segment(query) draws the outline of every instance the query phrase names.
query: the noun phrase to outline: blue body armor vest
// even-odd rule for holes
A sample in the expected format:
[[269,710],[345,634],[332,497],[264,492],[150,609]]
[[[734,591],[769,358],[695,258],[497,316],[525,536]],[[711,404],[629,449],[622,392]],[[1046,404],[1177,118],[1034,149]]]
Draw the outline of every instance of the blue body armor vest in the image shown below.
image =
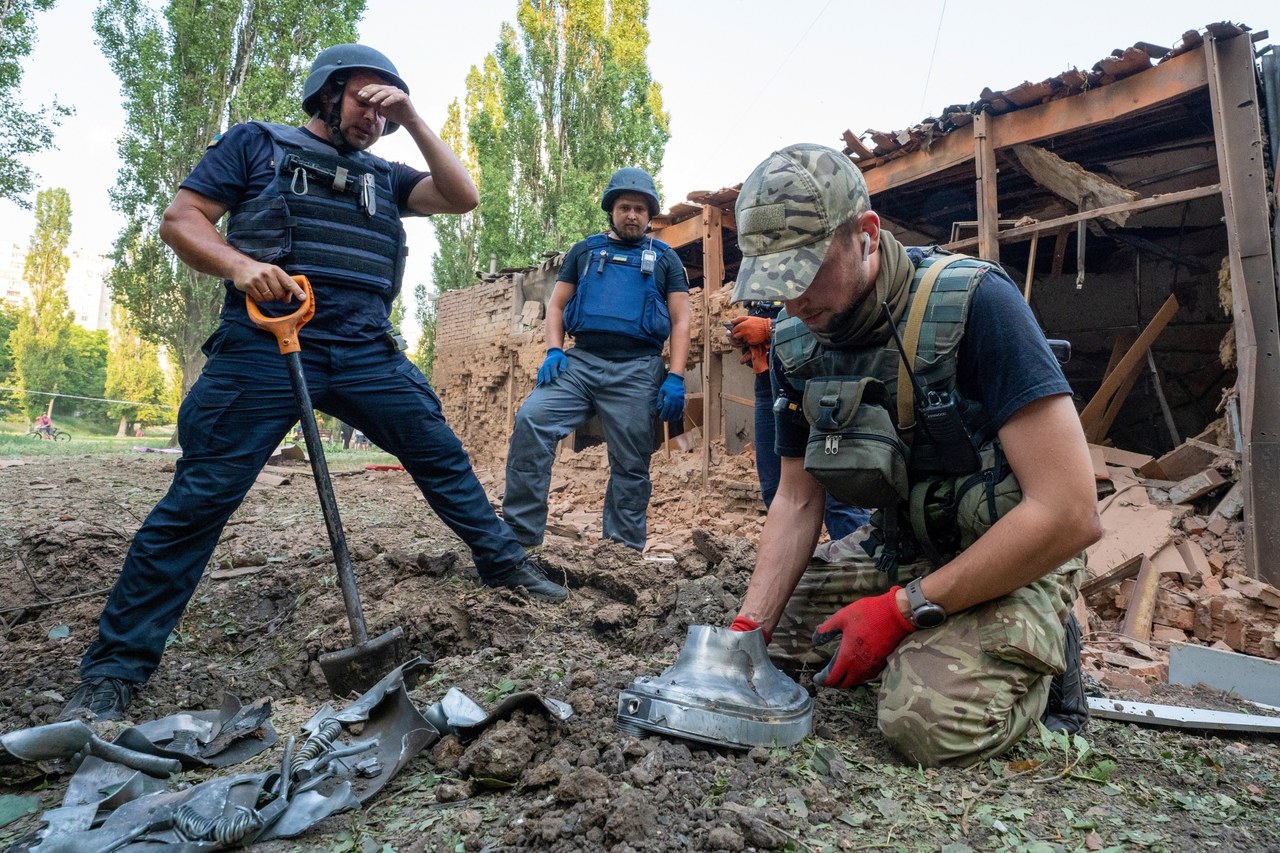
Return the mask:
[[[257,260],[281,266],[289,275],[306,275],[317,290],[317,313],[308,328],[341,336],[387,331],[391,305],[399,292],[407,250],[398,204],[393,194],[390,163],[367,152],[341,153],[298,128],[262,122],[253,122],[271,135],[276,177],[259,196],[233,209],[227,227],[227,243]],[[229,286],[228,302],[243,305],[243,295]]]
[[660,350],[670,335],[671,323],[668,306],[657,285],[656,274],[658,261],[668,248],[666,244],[649,236],[634,248],[609,244],[608,234],[596,234],[587,239],[574,296],[569,300],[564,313],[564,328],[571,335],[581,332],[602,332],[621,335],[651,343]]

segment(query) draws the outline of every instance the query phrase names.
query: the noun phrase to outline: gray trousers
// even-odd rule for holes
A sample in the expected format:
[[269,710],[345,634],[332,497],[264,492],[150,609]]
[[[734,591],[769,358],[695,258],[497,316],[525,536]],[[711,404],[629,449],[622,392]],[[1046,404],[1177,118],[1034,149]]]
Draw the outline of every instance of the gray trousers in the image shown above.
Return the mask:
[[661,355],[643,356],[614,362],[575,348],[567,351],[567,368],[552,384],[535,387],[517,413],[507,458],[503,516],[521,544],[528,546],[542,544],[547,516],[547,498],[557,442],[598,414],[606,439],[610,472],[603,513],[603,535],[640,551],[646,543],[646,515],[651,492],[649,469],[654,446],[653,421],[657,391],[665,372]]

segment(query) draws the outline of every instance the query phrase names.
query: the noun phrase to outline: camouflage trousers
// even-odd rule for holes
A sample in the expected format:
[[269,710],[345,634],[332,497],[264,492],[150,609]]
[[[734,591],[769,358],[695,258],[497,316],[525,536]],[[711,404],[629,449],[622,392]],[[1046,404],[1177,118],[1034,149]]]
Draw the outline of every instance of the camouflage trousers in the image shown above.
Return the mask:
[[[924,766],[967,765],[1001,754],[1017,742],[1045,711],[1051,678],[1064,670],[1064,626],[1083,575],[1085,561],[1082,553],[1042,578],[1007,595],[949,617],[941,627],[913,633],[890,655],[878,689],[878,727],[891,744],[911,761]],[[838,647],[838,640],[818,649],[811,645],[814,628],[855,599],[886,592],[889,584],[860,547],[850,547],[849,539],[820,549],[796,588],[769,646],[770,656],[786,669],[821,669]],[[900,584],[927,571],[928,564],[899,566]]]

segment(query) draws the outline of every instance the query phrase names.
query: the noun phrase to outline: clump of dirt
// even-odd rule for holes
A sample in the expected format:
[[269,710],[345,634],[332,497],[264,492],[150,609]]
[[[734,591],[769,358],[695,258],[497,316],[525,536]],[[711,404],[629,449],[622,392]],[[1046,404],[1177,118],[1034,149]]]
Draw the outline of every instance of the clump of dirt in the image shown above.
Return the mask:
[[[726,515],[712,493],[665,500],[693,487],[688,479],[655,483],[654,527],[669,546],[641,555],[613,543],[551,536],[540,557],[572,590],[567,602],[553,606],[478,584],[468,551],[431,513],[403,472],[344,471],[340,454],[330,462],[372,636],[399,624],[431,666],[409,695],[423,708],[457,686],[487,709],[514,692],[531,691],[569,703],[575,713],[564,722],[518,710],[474,738],[446,737],[410,764],[360,812],[335,816],[296,841],[260,845],[264,850],[332,849],[589,851],[923,849],[1185,849],[1214,843],[1227,850],[1276,850],[1280,837],[1274,818],[1280,749],[1259,736],[1212,737],[1096,721],[1084,736],[1090,751],[1027,739],[1005,758],[970,769],[923,770],[904,764],[877,734],[872,691],[818,691],[814,734],[792,749],[738,751],[615,730],[618,695],[636,676],[656,674],[673,662],[691,624],[726,624],[734,616],[754,563],[758,518]],[[130,709],[133,721],[220,705],[225,690],[247,701],[271,696],[282,735],[330,700],[316,658],[351,643],[311,477],[300,464],[287,485],[255,489],[232,519],[159,668]],[[0,583],[7,589],[0,660],[0,731],[51,722],[77,679],[78,663],[135,528],[167,486],[172,464],[153,456],[77,456],[0,469],[0,491],[8,496],[0,533]],[[0,782],[0,792],[38,795],[43,810],[58,806],[67,787],[64,771],[25,767]],[[0,829],[0,844],[23,850],[39,822],[31,815]],[[1174,690],[1155,701],[1198,700]]]

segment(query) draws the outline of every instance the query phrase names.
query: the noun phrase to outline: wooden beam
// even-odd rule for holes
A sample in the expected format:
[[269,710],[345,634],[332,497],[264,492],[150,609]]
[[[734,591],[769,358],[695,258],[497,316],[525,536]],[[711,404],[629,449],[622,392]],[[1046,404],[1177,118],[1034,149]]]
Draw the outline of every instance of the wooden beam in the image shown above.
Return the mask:
[[655,238],[663,241],[674,249],[680,248],[702,239],[704,231],[704,223],[701,216],[693,216],[652,232]]
[[1106,414],[1114,397],[1124,384],[1145,365],[1145,353],[1179,309],[1177,297],[1171,294],[1137,339],[1134,344],[1104,380],[1102,384],[1080,415],[1080,419],[1087,439],[1091,443],[1100,444],[1105,438]]
[[1024,288],[1024,299],[1029,305],[1031,296],[1031,292],[1034,275],[1039,235],[1035,234],[1032,238]]
[[863,144],[858,136],[854,134],[851,130],[846,130],[842,135],[849,153],[856,155],[855,159],[862,160],[873,160],[875,157],[874,153]]
[[[1088,92],[997,116],[990,127],[993,145],[997,150],[1110,123],[1181,98],[1209,85],[1203,53],[1190,51],[1143,72]],[[921,149],[867,170],[864,175],[871,196],[972,161],[974,154],[973,128],[969,125],[934,139],[928,151]]]
[[1055,239],[1054,254],[1050,275],[1055,278],[1062,275],[1067,245],[1071,230],[1069,226],[1061,226],[1057,231]]
[[[1121,213],[1128,215],[1139,212],[1223,194],[1223,188],[1219,183],[1175,192],[1160,194],[1131,202],[1084,210],[1052,219],[1000,231],[996,236],[1000,243],[1012,242],[1039,234],[1057,231],[1076,224]],[[973,246],[976,242],[974,238],[947,244],[943,247],[951,251],[962,251]]]
[[[724,250],[722,226],[722,211],[717,207],[704,204],[701,216],[704,266],[703,287],[703,354],[702,371],[704,403],[702,454],[702,479],[704,488],[709,483],[712,441],[723,439],[723,406],[721,398],[723,374],[723,355],[712,351],[711,297],[722,288],[724,277]],[[715,326],[715,334],[722,334],[720,327]]]
[[982,258],[999,263],[999,243],[996,236],[999,230],[998,209],[997,168],[995,150],[989,135],[990,116],[986,113],[980,113],[974,117],[973,130],[975,151],[979,254]]
[[1140,367],[1129,372],[1126,376],[1122,378],[1120,384],[1115,393],[1107,405],[1104,412],[1092,433],[1104,437],[1108,434],[1122,407],[1142,371]]
[[[1064,159],[1052,152],[1036,146],[1022,144],[1013,146],[1012,151],[1022,167],[1036,183],[1075,205],[1080,206],[1086,196],[1091,197],[1095,207],[1102,207],[1130,203],[1141,198],[1139,193],[1121,186],[1099,175],[1089,172],[1078,164]],[[1116,225],[1123,226],[1130,212],[1126,210],[1107,215]]]
[[1280,339],[1275,269],[1269,211],[1253,49],[1248,36],[1221,40],[1206,38],[1202,52],[1208,68],[1210,98],[1224,207],[1237,353],[1237,381],[1243,449],[1241,472],[1244,493],[1245,561],[1248,574],[1274,584],[1280,583],[1280,525],[1267,520],[1280,502]]
[[1130,638],[1144,642],[1150,639],[1156,594],[1158,590],[1159,573],[1146,555],[1142,556],[1133,591],[1130,596],[1120,633]]

